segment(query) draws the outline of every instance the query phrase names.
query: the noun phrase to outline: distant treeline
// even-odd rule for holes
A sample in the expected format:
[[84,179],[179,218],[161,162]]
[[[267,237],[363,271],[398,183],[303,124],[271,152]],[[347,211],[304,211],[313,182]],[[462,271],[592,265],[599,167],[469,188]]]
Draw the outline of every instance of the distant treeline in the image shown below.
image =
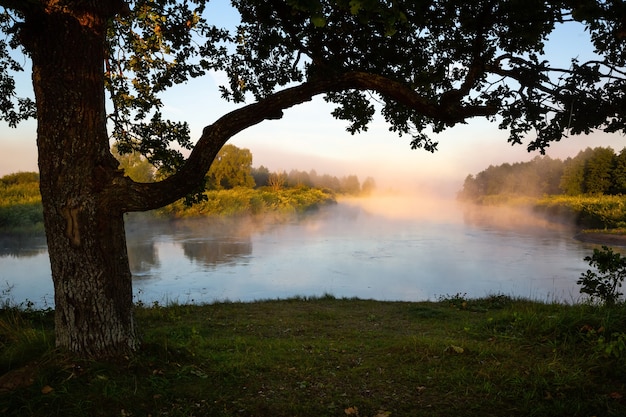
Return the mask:
[[[356,174],[339,178],[326,174],[318,174],[314,169],[308,172],[295,170],[288,172],[272,172],[263,166],[252,168],[252,155],[249,150],[237,148],[233,145],[226,145],[221,150],[206,177],[206,199],[192,207],[185,206],[181,201],[160,209],[157,213],[178,217],[198,215],[234,215],[257,214],[267,212],[288,213],[305,211],[335,201],[335,194],[362,195],[371,193],[376,188],[375,181],[369,177],[361,184]],[[0,177],[0,232],[43,232],[43,213],[39,188],[39,174],[35,172],[20,172]],[[161,179],[165,176],[145,158],[136,153],[118,155],[114,147],[113,150],[126,174],[136,181],[149,182]]]
[[291,188],[304,187],[317,188],[331,191],[336,193],[353,195],[370,194],[376,187],[375,180],[369,176],[361,185],[359,178],[355,175],[344,176],[340,178],[327,174],[320,175],[314,170],[307,171],[292,170],[288,172],[271,172],[263,166],[251,169],[251,174],[255,182],[255,188],[266,187],[273,188],[280,188],[284,187]]
[[491,166],[475,175],[468,175],[458,196],[462,200],[477,202],[484,202],[499,197],[521,196],[526,197],[540,197],[546,195],[588,196],[607,195],[626,195],[626,147],[617,155],[611,147],[586,148],[573,158],[569,157],[563,161],[545,156],[538,156],[527,162]]
[[[237,188],[262,188],[267,187],[273,190],[288,188],[302,187],[317,188],[335,193],[354,195],[370,194],[376,187],[375,180],[369,177],[364,180],[362,184],[356,175],[349,175],[340,178],[326,174],[318,174],[315,170],[305,171],[296,170],[277,172],[271,171],[262,165],[258,167],[252,167],[253,156],[249,149],[241,148],[231,144],[226,144],[219,152],[206,176],[206,190],[227,190]],[[150,164],[149,160],[135,153],[117,156],[121,166],[132,179],[143,182],[150,182],[165,176],[160,171]],[[114,148],[114,154],[118,155]]]

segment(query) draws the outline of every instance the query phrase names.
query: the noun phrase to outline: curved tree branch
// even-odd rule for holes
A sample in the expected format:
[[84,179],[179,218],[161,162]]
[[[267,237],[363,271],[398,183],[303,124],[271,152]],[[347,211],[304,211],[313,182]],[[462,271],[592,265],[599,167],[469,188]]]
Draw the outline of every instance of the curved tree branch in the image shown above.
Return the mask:
[[[311,100],[315,95],[348,90],[367,90],[376,92],[427,117],[450,124],[454,124],[474,116],[490,116],[496,113],[497,107],[488,105],[466,105],[459,101],[443,105],[437,102],[422,96],[404,84],[379,75],[362,72],[349,72],[338,76],[308,82],[280,91],[265,98],[224,115],[213,124],[205,127],[201,136],[185,164],[177,173],[160,182],[147,184],[136,183],[127,178],[117,183],[111,190],[110,202],[117,202],[122,211],[143,211],[157,208],[175,201],[191,192],[202,180],[218,152],[227,141],[238,133],[265,120],[280,119],[283,115],[283,110]],[[123,194],[130,198],[115,198]],[[119,186],[127,191],[121,192]]]

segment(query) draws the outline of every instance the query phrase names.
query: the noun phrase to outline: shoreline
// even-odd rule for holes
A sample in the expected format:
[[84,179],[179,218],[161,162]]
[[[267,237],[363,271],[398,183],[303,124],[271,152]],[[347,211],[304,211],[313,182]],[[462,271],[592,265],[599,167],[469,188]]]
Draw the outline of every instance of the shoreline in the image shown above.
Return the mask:
[[582,242],[598,244],[609,245],[622,246],[626,247],[626,234],[611,233],[590,231],[588,232],[584,231],[580,231],[574,235],[574,239],[578,240]]

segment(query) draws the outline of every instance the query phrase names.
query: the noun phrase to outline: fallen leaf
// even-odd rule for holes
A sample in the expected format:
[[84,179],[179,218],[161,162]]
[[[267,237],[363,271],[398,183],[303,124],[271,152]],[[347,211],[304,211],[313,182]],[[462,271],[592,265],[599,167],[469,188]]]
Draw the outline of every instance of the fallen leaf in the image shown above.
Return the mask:
[[54,390],[51,386],[47,385],[46,385],[41,389],[41,393],[45,395],[50,393],[54,391]]
[[351,416],[358,416],[358,408],[356,407],[350,407],[344,410],[344,411],[346,415]]
[[618,392],[613,392],[609,394],[609,397],[613,399],[618,400],[623,398],[623,395]]
[[449,345],[444,351],[448,353],[459,354],[460,354],[464,353],[464,349],[461,347],[453,345]]

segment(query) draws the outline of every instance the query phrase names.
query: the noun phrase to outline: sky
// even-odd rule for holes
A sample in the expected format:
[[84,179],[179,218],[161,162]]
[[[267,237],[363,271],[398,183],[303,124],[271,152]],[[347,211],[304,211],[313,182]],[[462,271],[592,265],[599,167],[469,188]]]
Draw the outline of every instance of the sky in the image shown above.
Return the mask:
[[[362,181],[368,176],[374,178],[380,189],[399,189],[413,191],[426,191],[442,195],[453,196],[461,187],[467,174],[476,174],[491,165],[527,161],[540,154],[527,152],[525,145],[510,146],[507,142],[508,132],[497,129],[497,123],[490,123],[483,119],[475,119],[431,137],[439,142],[438,151],[432,154],[423,150],[410,150],[410,137],[397,137],[380,117],[375,118],[368,131],[354,136],[345,131],[346,123],[334,119],[330,114],[333,108],[319,97],[312,101],[287,110],[281,120],[264,122],[240,133],[228,142],[251,151],[255,168],[262,165],[273,171],[306,170],[315,169],[318,173],[338,176],[355,175]],[[203,128],[237,106],[220,99],[217,87],[225,79],[220,73],[213,73],[176,88],[164,97],[164,117],[189,122],[193,138],[198,138]],[[0,122],[0,176],[19,171],[37,171],[36,125],[33,120],[13,129]],[[571,57],[591,54],[592,49],[580,27],[575,25],[568,25],[554,32],[546,47],[546,57],[567,67]],[[594,133],[587,136],[570,137],[552,145],[546,152],[550,157],[563,159],[576,154],[587,147],[610,146],[618,152],[626,146],[626,139],[623,135]],[[235,21],[236,15],[228,8],[226,0],[220,0],[213,3],[211,11],[220,17],[220,24],[228,25]],[[22,91],[31,91],[29,75],[20,78]]]

